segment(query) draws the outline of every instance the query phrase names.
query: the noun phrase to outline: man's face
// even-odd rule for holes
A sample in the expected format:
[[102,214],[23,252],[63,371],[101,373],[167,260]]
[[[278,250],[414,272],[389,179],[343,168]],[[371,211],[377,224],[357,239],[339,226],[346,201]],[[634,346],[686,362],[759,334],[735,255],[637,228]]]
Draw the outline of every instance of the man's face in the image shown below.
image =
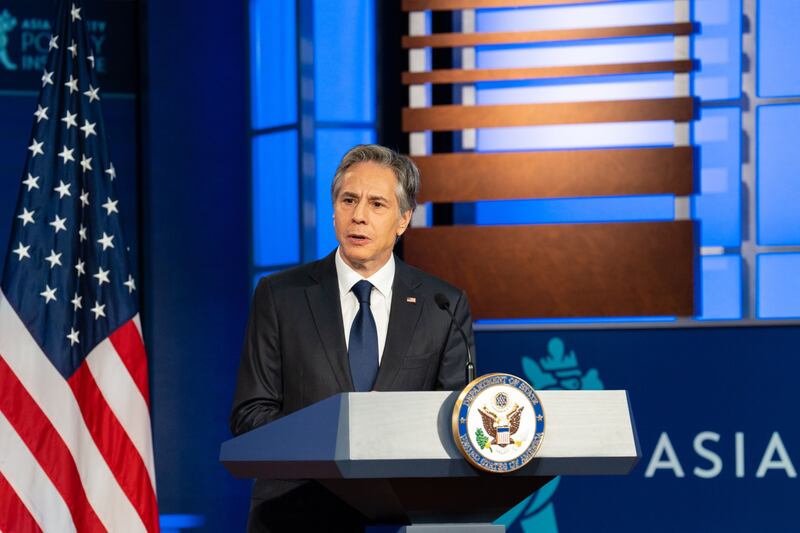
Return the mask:
[[410,221],[411,209],[401,216],[396,194],[397,180],[392,170],[374,162],[365,162],[352,165],[342,178],[342,185],[334,202],[334,225],[342,256],[346,263],[365,277],[370,276],[386,263],[391,255],[397,237],[403,234]]

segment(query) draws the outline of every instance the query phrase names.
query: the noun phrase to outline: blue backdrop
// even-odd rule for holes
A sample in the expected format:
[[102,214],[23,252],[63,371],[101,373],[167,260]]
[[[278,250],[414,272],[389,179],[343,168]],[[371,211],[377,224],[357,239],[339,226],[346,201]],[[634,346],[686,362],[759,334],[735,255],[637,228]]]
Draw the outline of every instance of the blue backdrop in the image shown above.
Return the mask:
[[180,0],[169,2],[147,2],[142,9],[147,38],[144,56],[146,79],[143,89],[143,194],[142,228],[144,300],[144,330],[150,356],[153,387],[153,417],[159,500],[161,514],[188,514],[199,518],[170,522],[178,526],[203,523],[206,531],[243,531],[249,505],[250,482],[233,479],[218,462],[219,444],[230,436],[228,419],[249,302],[249,255],[247,131],[245,38],[246,25],[244,2],[225,4]]
[[[482,372],[504,371],[520,375],[539,389],[628,389],[643,456],[629,477],[574,477],[557,479],[503,518],[510,531],[552,532],[557,531],[790,531],[799,528],[795,513],[800,489],[796,471],[800,463],[800,434],[796,422],[794,392],[800,371],[797,358],[800,327],[766,327],[758,328],[715,328],[628,330],[485,332],[477,334],[478,369]],[[549,372],[541,361],[550,357]]]

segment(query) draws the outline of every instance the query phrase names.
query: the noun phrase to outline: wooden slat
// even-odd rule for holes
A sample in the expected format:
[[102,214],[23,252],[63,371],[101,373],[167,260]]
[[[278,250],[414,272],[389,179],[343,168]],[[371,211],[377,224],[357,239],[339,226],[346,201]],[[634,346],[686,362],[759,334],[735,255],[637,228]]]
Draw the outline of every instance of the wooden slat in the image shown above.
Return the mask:
[[467,292],[474,318],[536,318],[634,316],[691,316],[694,312],[694,223],[690,221],[671,222],[533,225],[525,226],[449,226],[409,229],[404,237],[404,257],[407,262],[451,282]]
[[693,24],[690,22],[649,25],[594,28],[554,30],[512,32],[445,33],[416,36],[402,36],[402,47],[407,48],[440,47],[457,47],[487,45],[533,43],[564,41],[589,40],[628,37],[636,37],[666,35],[690,35],[693,31]]
[[427,131],[447,131],[477,128],[565,124],[667,120],[682,122],[691,120],[693,116],[693,99],[689,97],[675,98],[613,101],[537,104],[494,105],[472,106],[446,105],[427,108],[404,108],[402,112],[403,132]]
[[617,3],[631,0],[402,0],[402,11],[423,11],[427,10],[436,11],[485,8],[512,7],[527,7],[555,5]]
[[576,77],[667,72],[684,73],[691,72],[694,68],[693,60],[679,60],[654,62],[572,66],[525,68],[485,69],[447,69],[424,72],[402,72],[402,84],[422,84],[426,83],[439,84],[468,83],[491,81],[500,81],[534,79],[565,78]]
[[683,196],[693,193],[693,148],[689,147],[654,148],[498,153],[468,153],[440,154],[414,158],[420,170],[421,178],[420,202],[469,202],[481,200],[574,197],[672,194]]

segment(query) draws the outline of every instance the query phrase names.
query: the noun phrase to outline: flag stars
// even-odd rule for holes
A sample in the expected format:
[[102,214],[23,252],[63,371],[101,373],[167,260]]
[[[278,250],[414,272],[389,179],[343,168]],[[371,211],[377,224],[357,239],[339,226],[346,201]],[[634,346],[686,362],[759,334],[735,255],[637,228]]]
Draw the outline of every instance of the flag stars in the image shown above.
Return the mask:
[[77,127],[77,123],[76,121],[77,113],[73,114],[66,110],[66,115],[60,120],[65,123],[68,131],[70,127]]
[[58,288],[50,288],[48,283],[46,285],[45,290],[39,294],[45,298],[45,305],[51,301],[57,301],[56,292]]
[[53,269],[56,265],[61,266],[62,264],[60,259],[63,254],[61,253],[56,254],[52,249],[50,254],[45,260],[50,263],[50,269]]
[[39,189],[39,187],[38,183],[39,177],[35,177],[31,175],[33,174],[28,173],[27,179],[22,182],[22,183],[28,187],[28,192],[29,192],[34,188]]
[[82,206],[87,206],[90,204],[89,199],[89,193],[88,191],[82,190],[80,196],[79,196]]
[[102,287],[103,283],[110,283],[109,276],[111,270],[105,270],[101,267],[99,267],[98,273],[92,276],[98,279],[98,287]]
[[79,332],[75,330],[75,329],[71,327],[70,330],[70,334],[69,334],[65,337],[70,340],[70,346],[72,346],[79,343]]
[[84,121],[84,125],[78,129],[84,132],[86,139],[91,135],[96,135],[95,127],[96,123],[91,123],[85,119]]
[[91,67],[94,68],[95,66],[95,59],[93,55],[93,54],[87,56],[87,60],[89,60],[91,64]]
[[77,44],[73,39],[71,42],[71,46],[67,47],[67,50],[69,50],[74,58],[77,57]]
[[42,148],[44,144],[44,142],[38,142],[34,139],[32,143],[28,148],[32,153],[32,158],[36,156],[37,154],[42,155],[44,155],[44,152]]
[[29,258],[31,257],[29,253],[30,245],[26,246],[24,246],[20,241],[17,248],[11,252],[18,255],[18,261],[22,261],[23,258]]
[[136,290],[135,282],[132,276],[132,275],[129,274],[128,280],[122,284],[128,287],[129,293],[129,294]]
[[89,102],[90,104],[96,100],[100,100],[100,97],[96,94],[100,91],[100,87],[94,88],[90,82],[89,86],[89,90],[82,93],[89,97]]
[[110,163],[110,164],[109,168],[104,171],[109,175],[111,181],[112,181],[116,178],[116,174],[115,169],[113,163]]
[[77,291],[71,301],[75,311],[82,308],[82,297],[78,295]]
[[91,171],[92,169],[91,163],[92,159],[91,156],[87,158],[85,154],[82,154],[80,164],[84,172]]
[[46,69],[43,72],[43,74],[41,79],[43,88],[47,85],[54,85],[53,79],[52,78],[54,74],[54,71],[50,72],[47,72]]
[[37,104],[37,111],[33,114],[35,115],[37,119],[37,123],[38,123],[42,120],[48,120],[49,118],[47,114],[49,107],[41,107],[43,106]]
[[54,226],[56,235],[60,230],[66,231],[65,221],[66,223],[67,217],[61,218],[56,214],[53,221],[48,224]]
[[70,89],[70,94],[79,90],[78,87],[78,80],[74,78],[71,74],[68,81],[63,84]]
[[99,302],[96,302],[94,307],[90,310],[95,314],[95,320],[96,320],[100,317],[106,317],[104,309],[107,305],[100,305]]
[[104,231],[102,238],[97,240],[98,243],[102,245],[104,252],[108,248],[114,248],[113,242],[114,235],[107,235]]
[[59,47],[57,43],[58,37],[57,35],[51,35],[50,38],[48,47],[48,51],[50,51],[54,49],[58,49]]
[[77,273],[77,277],[79,278],[80,276],[85,274],[85,262],[80,259],[79,259],[77,264],[76,264],[74,268],[76,269]]
[[66,183],[62,180],[59,181],[59,186],[54,188],[54,192],[59,192],[59,199],[63,199],[64,196],[71,196],[70,188],[70,184]]
[[89,85],[89,89],[82,94],[86,95],[89,99],[90,104],[92,101],[96,100],[100,100],[100,97],[98,96],[99,88],[94,88],[90,83]]
[[65,164],[69,161],[75,161],[74,156],[72,155],[74,151],[74,149],[68,149],[64,144],[62,150],[58,155],[59,158],[60,156],[63,160],[64,165]]
[[87,240],[87,228],[81,224],[79,230],[80,243],[86,240]]
[[27,208],[23,207],[23,213],[17,216],[17,218],[21,219],[23,223],[24,228],[28,223],[35,224],[35,221],[33,215],[35,211],[28,211]]
[[107,211],[107,215],[109,215],[113,212],[114,213],[119,213],[118,209],[117,208],[118,201],[112,201],[110,197],[108,197],[106,203],[102,204],[102,207],[106,209]]
[[75,22],[76,20],[80,20],[81,18],[80,14],[81,8],[76,7],[74,3],[71,6],[70,16],[71,15],[72,22]]

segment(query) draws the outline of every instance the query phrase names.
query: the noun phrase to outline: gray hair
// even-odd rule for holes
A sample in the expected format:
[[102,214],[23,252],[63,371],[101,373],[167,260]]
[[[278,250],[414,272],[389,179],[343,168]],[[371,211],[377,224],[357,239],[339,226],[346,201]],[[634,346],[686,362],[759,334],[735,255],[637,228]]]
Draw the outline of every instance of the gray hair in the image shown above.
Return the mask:
[[393,171],[397,180],[396,195],[399,204],[401,215],[416,208],[416,199],[420,184],[419,170],[413,161],[407,156],[398,153],[384,146],[371,144],[369,145],[358,145],[350,149],[343,157],[335,173],[331,188],[331,200],[335,202],[342,185],[344,174],[355,164],[365,162],[372,162],[387,167]]

